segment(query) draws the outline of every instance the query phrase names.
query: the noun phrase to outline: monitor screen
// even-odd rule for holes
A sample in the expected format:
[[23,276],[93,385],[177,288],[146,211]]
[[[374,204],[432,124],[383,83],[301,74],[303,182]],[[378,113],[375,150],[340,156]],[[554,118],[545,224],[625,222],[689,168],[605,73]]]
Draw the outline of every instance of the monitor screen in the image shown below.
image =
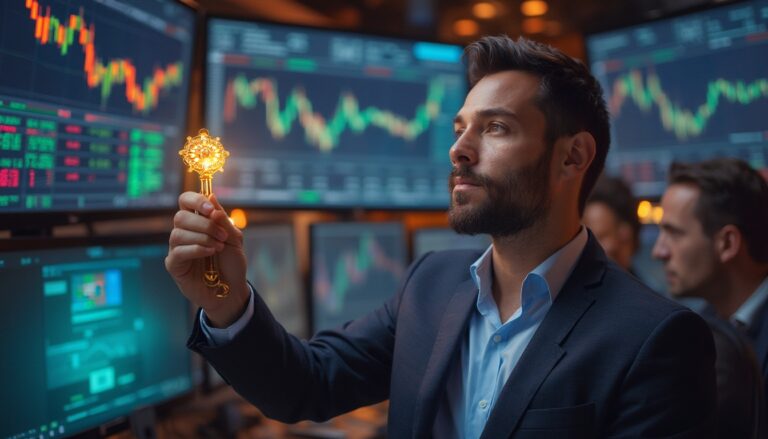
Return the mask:
[[290,224],[250,226],[243,230],[245,251],[248,263],[247,277],[278,321],[292,334],[302,337],[308,336],[307,320],[308,314],[304,305],[306,298],[298,267],[293,228]]
[[298,207],[447,208],[449,201],[446,182],[450,167],[448,152],[453,142],[453,118],[462,104],[466,90],[465,69],[460,59],[462,51],[460,46],[254,22],[211,19],[208,26],[205,119],[211,133],[220,137],[235,159],[228,163],[225,173],[217,179],[217,193],[222,200],[240,205]]
[[757,169],[766,169],[768,161],[768,124],[764,116],[768,111],[768,40],[765,36],[768,23],[768,0],[739,3],[646,24],[587,36],[587,47],[592,71],[603,86],[612,120],[612,149],[608,156],[607,169],[632,183],[634,194],[643,197],[658,197],[663,192],[670,163],[674,161],[696,161],[721,156],[740,157]]
[[472,235],[460,234],[449,228],[426,228],[415,230],[413,234],[413,259],[417,259],[431,251],[437,251],[459,249],[466,249],[485,250],[490,246],[491,242],[490,236],[485,234]]
[[66,436],[95,427],[142,407],[160,402],[187,392],[192,389],[191,358],[185,343],[189,329],[189,306],[164,267],[164,258],[167,253],[167,237],[162,241],[126,244],[82,245],[65,245],[55,241],[57,248],[40,249],[30,244],[14,245],[19,251],[0,251],[0,341],[6,354],[0,364],[0,411],[3,415],[0,438],[29,438]]
[[194,34],[195,13],[173,0],[10,0],[0,2],[0,213],[73,212],[162,209],[174,207],[182,185],[183,171],[177,152],[184,145],[188,90]]
[[406,254],[403,225],[399,223],[320,223],[311,225],[311,285],[313,328],[315,332],[340,326],[379,307],[390,297],[395,294],[406,270]]

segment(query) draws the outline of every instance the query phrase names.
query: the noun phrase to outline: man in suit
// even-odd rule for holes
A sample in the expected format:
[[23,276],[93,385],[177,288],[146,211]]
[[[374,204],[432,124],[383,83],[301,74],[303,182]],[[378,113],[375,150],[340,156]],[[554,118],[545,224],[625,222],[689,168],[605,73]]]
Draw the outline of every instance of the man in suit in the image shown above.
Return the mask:
[[[205,356],[232,386],[269,416],[289,422],[305,419],[323,420],[363,405],[390,399],[388,433],[392,438],[622,437],[711,437],[715,407],[714,347],[707,325],[694,313],[653,293],[610,261],[579,220],[585,201],[604,164],[609,142],[608,116],[600,86],[581,63],[548,46],[523,39],[485,37],[466,49],[471,89],[455,119],[456,140],[449,153],[452,161],[450,223],[460,233],[490,233],[494,242],[486,252],[456,251],[429,253],[412,264],[399,291],[374,312],[304,342],[287,334],[247,285],[241,235],[228,221],[217,201],[192,193],[182,193],[165,265],[187,297],[202,308],[188,345]],[[223,278],[232,282],[232,294],[220,300],[201,284],[199,258],[219,254]]]
[[[746,163],[736,159],[716,159],[694,164],[673,164],[670,170],[669,186],[662,198],[661,205],[664,211],[660,233],[652,254],[664,262],[670,294],[679,297],[697,297],[705,299],[720,318],[728,320],[752,340],[764,382],[768,376],[768,185],[763,177]],[[768,398],[768,387],[764,392]]]

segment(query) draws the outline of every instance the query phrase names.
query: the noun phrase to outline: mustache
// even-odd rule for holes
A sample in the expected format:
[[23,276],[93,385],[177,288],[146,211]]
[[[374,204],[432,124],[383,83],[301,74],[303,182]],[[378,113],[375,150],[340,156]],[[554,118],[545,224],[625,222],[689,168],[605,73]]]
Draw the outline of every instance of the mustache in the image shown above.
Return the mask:
[[452,169],[450,173],[449,181],[449,185],[451,189],[455,186],[455,182],[456,178],[460,178],[467,179],[480,186],[484,187],[488,187],[491,182],[489,178],[485,176],[476,173],[468,166],[457,166]]

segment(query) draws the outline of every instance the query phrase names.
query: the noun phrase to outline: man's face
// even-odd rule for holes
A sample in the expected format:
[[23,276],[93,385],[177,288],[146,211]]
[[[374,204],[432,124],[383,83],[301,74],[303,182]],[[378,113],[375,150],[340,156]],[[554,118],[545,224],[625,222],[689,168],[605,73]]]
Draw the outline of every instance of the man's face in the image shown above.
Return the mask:
[[449,218],[452,227],[460,233],[486,233],[496,236],[511,236],[536,224],[548,212],[552,149],[545,144],[545,117],[535,103],[540,80],[534,75],[518,71],[505,71],[484,77],[470,91],[454,122],[457,139],[449,152],[454,169],[449,180],[451,199]]
[[593,233],[595,237],[603,248],[608,256],[624,268],[629,269],[631,265],[631,261],[634,251],[634,244],[631,226],[625,222],[621,221],[614,211],[605,203],[594,201],[586,204],[582,219],[584,223]]
[[667,190],[662,198],[663,217],[660,226],[660,233],[652,252],[654,258],[663,260],[670,294],[681,297],[708,297],[707,287],[712,284],[721,266],[715,251],[713,240],[705,234],[701,223],[695,215],[695,208],[701,192],[696,186],[688,184],[673,184]]

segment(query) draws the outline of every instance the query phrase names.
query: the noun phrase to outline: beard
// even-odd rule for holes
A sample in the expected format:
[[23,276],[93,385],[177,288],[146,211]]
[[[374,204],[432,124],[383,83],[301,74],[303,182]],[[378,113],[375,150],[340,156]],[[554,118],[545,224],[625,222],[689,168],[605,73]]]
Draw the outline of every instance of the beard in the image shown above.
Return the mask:
[[[459,234],[488,234],[494,237],[509,237],[529,228],[541,220],[549,210],[550,196],[549,187],[550,165],[553,149],[549,146],[537,161],[519,170],[511,172],[501,181],[496,181],[486,176],[475,174],[469,166],[459,166],[453,169],[449,178],[449,186],[451,194],[451,203],[448,214],[451,227]],[[463,193],[453,194],[455,176],[470,178],[487,193],[487,199],[477,205],[471,205],[468,197]]]

